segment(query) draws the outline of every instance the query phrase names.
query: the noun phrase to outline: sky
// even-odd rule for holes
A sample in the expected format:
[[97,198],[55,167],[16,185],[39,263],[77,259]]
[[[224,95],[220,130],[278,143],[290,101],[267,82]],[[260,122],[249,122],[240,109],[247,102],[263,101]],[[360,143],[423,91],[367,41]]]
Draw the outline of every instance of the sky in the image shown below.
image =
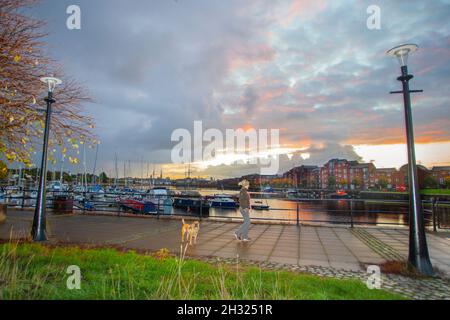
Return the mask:
[[[241,0],[214,1],[210,0],[80,0],[45,0],[30,12],[35,17],[47,21],[49,54],[62,64],[66,73],[74,77],[87,87],[96,103],[85,105],[86,112],[95,118],[97,125],[95,132],[101,141],[96,170],[115,175],[115,153],[118,159],[119,176],[123,176],[123,166],[126,161],[126,175],[147,175],[147,164],[159,174],[162,168],[164,176],[183,177],[187,166],[171,164],[171,151],[176,143],[170,140],[172,132],[180,127],[192,130],[194,121],[202,120],[204,128],[216,128],[220,130],[244,128],[265,129],[280,129],[280,172],[302,164],[322,165],[331,158],[346,158],[350,160],[373,161],[377,167],[399,167],[406,162],[403,104],[402,95],[390,95],[389,91],[400,90],[398,61],[385,55],[388,49],[402,43],[416,43],[421,48],[409,57],[409,71],[416,76],[411,82],[412,89],[423,89],[424,93],[414,94],[412,98],[417,157],[418,162],[429,167],[450,164],[450,17],[450,2],[441,0],[409,1]],[[200,163],[192,166],[193,175],[221,177],[239,176],[253,172],[258,169],[252,164],[224,164],[216,161],[208,165]],[[68,30],[66,8],[74,3],[81,8],[81,30]],[[380,9],[380,29],[369,29],[367,7],[377,5]],[[87,163],[88,171],[92,171],[95,151],[89,150]]]

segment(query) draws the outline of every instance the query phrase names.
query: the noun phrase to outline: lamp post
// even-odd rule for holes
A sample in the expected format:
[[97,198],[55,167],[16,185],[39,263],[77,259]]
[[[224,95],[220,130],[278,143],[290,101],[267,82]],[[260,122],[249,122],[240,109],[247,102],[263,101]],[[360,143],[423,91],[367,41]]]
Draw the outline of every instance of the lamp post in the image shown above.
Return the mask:
[[405,44],[393,48],[387,51],[387,55],[398,58],[401,66],[401,76],[396,79],[402,83],[403,91],[392,91],[391,94],[403,93],[404,102],[405,118],[406,129],[408,161],[409,209],[409,254],[408,259],[410,264],[414,266],[419,273],[426,275],[433,275],[433,269],[430,261],[426,239],[424,220],[424,216],[421,201],[415,154],[413,125],[410,93],[421,92],[423,90],[409,90],[409,81],[414,77],[408,73],[407,62],[409,54],[417,50],[418,46],[414,44]]
[[43,146],[41,165],[41,172],[39,180],[38,194],[31,233],[34,241],[47,241],[46,230],[46,191],[47,169],[47,158],[49,134],[50,129],[52,105],[55,101],[53,98],[53,92],[56,86],[61,84],[62,81],[53,77],[45,77],[40,79],[43,82],[48,85],[48,95],[45,100],[47,104]]

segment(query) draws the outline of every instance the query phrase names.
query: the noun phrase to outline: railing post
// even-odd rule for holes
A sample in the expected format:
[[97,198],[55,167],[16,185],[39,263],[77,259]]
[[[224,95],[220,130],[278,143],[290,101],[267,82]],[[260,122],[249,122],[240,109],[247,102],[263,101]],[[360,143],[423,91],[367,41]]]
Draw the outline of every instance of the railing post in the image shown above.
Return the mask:
[[157,219],[161,218],[160,217],[160,198],[161,197],[157,196],[158,201],[157,202],[157,209],[156,207],[157,211]]
[[[440,226],[440,216],[437,212],[437,229],[438,229],[442,228]],[[436,202],[436,210],[438,207],[438,199]]]
[[351,228],[354,228],[353,213],[353,199],[351,199],[350,202],[350,218]]
[[21,208],[24,209],[25,195],[25,189],[23,189],[22,196]]
[[299,215],[299,203],[297,200],[296,207],[296,224],[298,228],[300,226]]
[[431,209],[432,217],[433,227],[433,231],[436,232],[437,230],[436,220],[435,203],[435,199],[433,196],[431,199]]
[[83,191],[83,203],[82,201],[83,205],[83,214],[85,214],[86,208],[86,202],[87,204],[86,197],[86,193],[87,192]]

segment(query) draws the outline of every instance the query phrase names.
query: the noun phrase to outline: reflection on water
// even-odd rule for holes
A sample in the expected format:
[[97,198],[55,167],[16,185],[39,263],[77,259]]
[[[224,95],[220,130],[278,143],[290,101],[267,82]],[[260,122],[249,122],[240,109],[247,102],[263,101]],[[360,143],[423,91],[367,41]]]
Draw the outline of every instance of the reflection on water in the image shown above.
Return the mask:
[[[350,210],[350,202],[346,201],[333,201],[318,200],[314,201],[303,201],[299,202],[299,220],[302,222],[308,222],[350,223],[351,219]],[[408,210],[406,206],[373,205],[368,205],[363,202],[354,202],[353,219],[355,223],[361,222],[372,224],[392,224],[403,225],[408,223],[407,214]],[[295,223],[297,218],[297,202],[292,200],[282,199],[267,199],[270,210],[251,210],[251,216],[253,219],[264,220],[291,220],[291,223]],[[209,217],[220,217],[235,218],[241,216],[237,209],[228,209],[210,208]],[[174,209],[173,213],[178,214],[187,213],[180,209]]]
[[[355,200],[352,204],[348,201],[342,200],[303,200],[299,202],[287,199],[271,198],[277,196],[272,194],[252,194],[252,199],[261,198],[270,206],[270,210],[252,210],[251,215],[252,219],[271,220],[290,220],[290,223],[296,223],[297,215],[297,202],[299,206],[299,218],[300,222],[330,223],[333,224],[350,224],[351,218],[351,204],[353,207],[353,220],[355,224],[362,223],[367,224],[404,225],[408,225],[408,205],[405,203],[387,203],[371,201],[368,202]],[[225,209],[211,208],[209,216],[214,217],[240,218],[241,216],[237,209]],[[199,190],[202,195],[211,195],[219,193],[223,194],[236,195],[239,191]],[[442,218],[448,217],[450,212],[449,208],[440,208],[438,212]],[[176,209],[172,212],[178,214],[186,214],[186,211]],[[427,225],[431,225],[430,215],[426,213]],[[442,219],[443,224],[446,222]]]
[[[350,201],[340,200],[302,200],[298,202],[294,200],[279,198],[279,195],[269,194],[252,193],[252,204],[255,199],[261,199],[270,206],[270,210],[251,210],[251,218],[266,221],[283,221],[287,223],[296,223],[297,217],[297,205],[299,222],[306,222],[340,224],[350,224],[351,218],[351,212],[353,212],[353,221],[356,223],[394,225],[408,225],[408,205],[405,203],[387,203],[371,201],[364,201],[354,200],[352,205]],[[239,210],[234,209],[209,208],[209,217],[236,218],[241,218]],[[440,207],[437,212],[440,218],[441,226],[449,226],[450,222],[450,207]],[[238,191],[228,191],[208,189],[200,189],[200,194],[204,196],[218,194],[238,195]],[[167,207],[164,208],[164,214],[175,214],[182,215],[191,214],[186,209]],[[115,210],[112,206],[104,203],[96,203],[96,210]],[[21,207],[22,199],[9,199],[9,205]],[[35,206],[35,199],[28,199],[24,203],[25,207]],[[432,225],[430,214],[426,214],[426,222],[428,226]],[[51,206],[52,201],[48,199],[47,204]]]

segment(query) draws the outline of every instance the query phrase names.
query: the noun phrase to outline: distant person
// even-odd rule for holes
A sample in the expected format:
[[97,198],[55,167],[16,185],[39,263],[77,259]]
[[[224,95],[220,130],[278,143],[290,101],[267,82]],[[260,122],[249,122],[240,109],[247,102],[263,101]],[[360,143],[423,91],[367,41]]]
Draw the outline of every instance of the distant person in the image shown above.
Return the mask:
[[247,242],[251,240],[248,236],[249,228],[251,223],[250,216],[250,196],[248,190],[250,185],[248,181],[244,179],[244,180],[239,183],[239,185],[241,188],[239,195],[239,206],[240,212],[243,217],[244,221],[240,228],[235,232],[235,236],[236,240],[241,240]]

